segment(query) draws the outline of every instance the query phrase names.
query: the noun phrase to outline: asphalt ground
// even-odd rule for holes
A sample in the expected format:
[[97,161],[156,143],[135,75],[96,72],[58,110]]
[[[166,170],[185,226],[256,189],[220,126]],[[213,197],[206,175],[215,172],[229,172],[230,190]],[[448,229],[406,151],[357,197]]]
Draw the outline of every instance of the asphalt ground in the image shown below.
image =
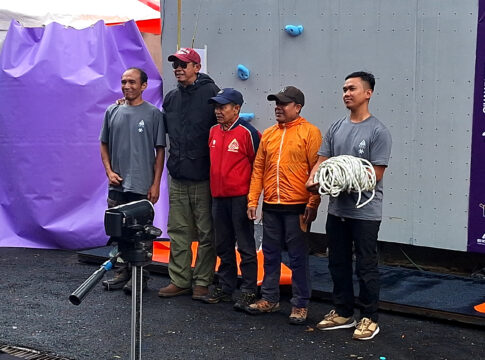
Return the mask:
[[[290,310],[289,294],[282,294],[282,310],[278,313],[254,316],[234,311],[229,303],[210,305],[192,300],[189,295],[164,300],[157,296],[158,289],[168,283],[168,276],[154,275],[149,283],[149,289],[143,294],[142,359],[367,359],[445,359],[452,360],[485,359],[485,328],[381,312],[379,324],[381,331],[374,339],[367,341],[351,340],[352,330],[320,331],[313,326],[333,307],[330,303],[314,300],[310,305],[308,324],[304,326],[289,325],[287,321]],[[80,263],[76,252],[15,248],[0,248],[0,344],[26,347],[73,359],[129,359],[130,347],[131,298],[120,291],[107,292],[99,283],[79,306],[72,305],[67,297],[100,266]]]

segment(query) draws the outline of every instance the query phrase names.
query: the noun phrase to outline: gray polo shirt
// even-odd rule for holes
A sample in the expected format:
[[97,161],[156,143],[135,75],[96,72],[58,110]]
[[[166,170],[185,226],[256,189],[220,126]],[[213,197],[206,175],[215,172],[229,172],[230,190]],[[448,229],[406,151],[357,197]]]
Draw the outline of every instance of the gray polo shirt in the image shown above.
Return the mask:
[[145,101],[141,104],[136,106],[124,105],[111,105],[106,111],[103,124],[99,138],[101,142],[108,144],[112,170],[120,175],[123,179],[121,186],[110,186],[110,190],[125,191],[146,195],[153,182],[155,157],[155,147],[159,146],[166,147],[166,135],[161,111],[153,105]]
[[[327,157],[332,157],[342,155],[350,155],[366,159],[374,165],[388,166],[391,150],[392,141],[390,131],[378,119],[371,115],[370,117],[359,123],[351,123],[349,115],[333,123],[324,137],[321,147],[318,154]],[[358,210],[355,205],[359,194],[343,192],[336,198],[330,197],[329,202],[328,213],[335,216],[366,220],[381,220],[382,216],[383,182],[382,180],[376,183],[375,196],[371,202]],[[372,192],[363,192],[361,202],[363,202],[370,198]]]

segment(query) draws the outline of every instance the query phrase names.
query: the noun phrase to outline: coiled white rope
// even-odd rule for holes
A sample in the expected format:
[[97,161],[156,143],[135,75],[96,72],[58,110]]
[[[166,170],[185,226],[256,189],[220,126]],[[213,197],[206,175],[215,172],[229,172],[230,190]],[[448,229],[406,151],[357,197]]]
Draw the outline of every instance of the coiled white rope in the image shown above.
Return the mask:
[[[375,195],[376,177],[374,169],[372,165],[368,160],[348,155],[341,155],[332,157],[321,163],[317,171],[314,176],[314,182],[319,184],[319,193],[322,195],[329,195],[336,198],[343,190],[349,193],[353,191],[358,193],[358,199],[356,204],[356,208],[361,208],[370,202]],[[368,200],[360,205],[362,191],[372,191],[372,195]]]

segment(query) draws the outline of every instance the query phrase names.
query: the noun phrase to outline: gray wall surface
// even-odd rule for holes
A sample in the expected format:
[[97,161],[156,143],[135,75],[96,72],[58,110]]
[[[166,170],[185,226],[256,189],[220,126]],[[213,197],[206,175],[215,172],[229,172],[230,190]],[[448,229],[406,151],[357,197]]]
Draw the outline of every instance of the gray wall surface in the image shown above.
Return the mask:
[[[387,0],[250,0],[244,1],[204,0],[182,0],[181,47],[191,46],[195,30],[195,48],[207,47],[207,70],[220,87],[234,87],[244,94],[243,112],[254,112],[256,116],[252,123],[261,131],[274,123],[273,103],[267,101],[265,97],[287,85],[298,86],[306,95],[306,104],[301,114],[325,132],[331,123],[347,113],[341,97],[344,77],[354,71],[363,69],[376,75],[376,88],[370,106],[371,112],[387,125],[393,136],[392,157],[384,178],[384,206],[380,240],[438,248],[465,251],[467,243],[468,201],[473,94],[478,5],[478,0],[421,0],[409,1]],[[176,84],[166,57],[177,49],[177,1],[162,1],[163,20],[162,49],[164,60],[164,92],[172,89]],[[325,233],[326,203],[324,199],[312,231]],[[303,34],[295,38],[282,30],[288,24],[305,26]],[[251,69],[251,77],[245,81],[238,79],[236,68],[239,63]]]

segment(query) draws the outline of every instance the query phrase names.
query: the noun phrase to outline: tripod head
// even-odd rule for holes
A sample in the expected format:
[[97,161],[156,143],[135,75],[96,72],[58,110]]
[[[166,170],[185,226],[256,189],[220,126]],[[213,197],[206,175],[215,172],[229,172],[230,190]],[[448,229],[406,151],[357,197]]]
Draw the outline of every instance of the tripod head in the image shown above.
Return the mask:
[[106,234],[110,236],[109,244],[116,242],[124,260],[136,266],[140,266],[148,264],[151,260],[151,247],[152,241],[161,235],[161,230],[153,226],[154,210],[153,204],[147,200],[140,200],[108,209],[105,213],[104,223]]

